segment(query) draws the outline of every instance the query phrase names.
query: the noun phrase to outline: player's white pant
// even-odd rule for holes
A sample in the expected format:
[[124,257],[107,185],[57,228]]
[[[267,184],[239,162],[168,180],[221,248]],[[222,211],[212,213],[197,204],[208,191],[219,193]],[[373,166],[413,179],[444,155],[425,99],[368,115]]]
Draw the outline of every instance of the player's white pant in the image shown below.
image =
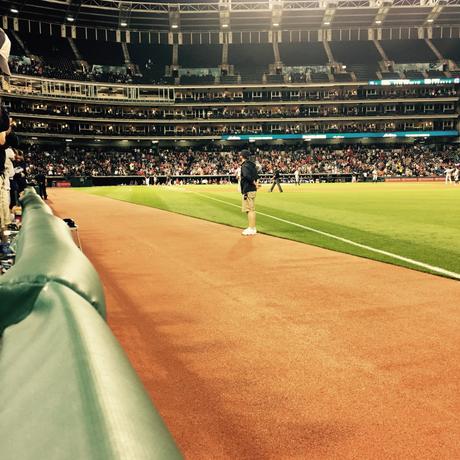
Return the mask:
[[9,207],[10,203],[10,192],[6,189],[5,185],[5,179],[0,176],[0,226],[8,225],[11,221],[11,215]]
[[446,184],[451,183],[452,183],[452,179],[451,176],[446,176],[445,182]]

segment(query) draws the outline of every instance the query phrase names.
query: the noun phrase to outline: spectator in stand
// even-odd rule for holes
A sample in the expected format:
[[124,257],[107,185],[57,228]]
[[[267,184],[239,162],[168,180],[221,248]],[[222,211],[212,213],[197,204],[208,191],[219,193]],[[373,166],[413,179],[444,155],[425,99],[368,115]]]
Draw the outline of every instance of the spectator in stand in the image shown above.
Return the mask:
[[[9,173],[7,170],[7,156],[6,151],[8,147],[8,135],[11,131],[11,122],[7,111],[0,102],[0,228],[4,228],[9,222],[9,182]],[[8,37],[4,31],[0,28],[0,72],[6,75],[10,75],[10,70],[8,64],[8,60],[11,47],[11,43]]]
[[[27,157],[28,169],[31,175],[37,174],[37,169],[44,168],[48,176],[144,176],[148,173],[151,177],[160,176],[199,176],[208,175],[233,177],[239,166],[238,154],[233,147],[214,145],[183,150],[163,148],[155,155],[151,149],[135,149],[128,151],[103,150],[74,147],[66,150],[44,149],[35,144],[30,150]],[[446,166],[458,161],[457,147],[448,145],[438,146],[415,145],[385,148],[372,146],[359,146],[335,147],[323,146],[306,149],[304,145],[260,146],[257,156],[261,174],[272,174],[276,168],[282,173],[288,174],[297,169],[304,175],[308,176],[316,174],[354,174],[358,177],[371,176],[376,168],[379,176],[422,177],[443,175]]]

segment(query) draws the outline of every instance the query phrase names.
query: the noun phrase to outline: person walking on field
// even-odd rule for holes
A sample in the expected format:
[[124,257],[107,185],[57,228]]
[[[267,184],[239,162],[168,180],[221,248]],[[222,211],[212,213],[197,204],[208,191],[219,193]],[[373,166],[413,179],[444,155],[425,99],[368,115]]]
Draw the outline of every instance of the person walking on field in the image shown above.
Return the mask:
[[279,170],[277,169],[275,169],[273,173],[273,182],[270,192],[272,192],[275,187],[276,186],[277,186],[281,194],[283,192],[282,188],[280,184],[281,180],[281,174]]
[[255,235],[257,233],[256,226],[256,220],[255,203],[256,193],[259,186],[258,181],[258,172],[255,164],[251,159],[251,152],[248,150],[242,150],[240,154],[242,163],[241,165],[240,180],[240,189],[242,196],[242,212],[247,212],[248,222],[248,226],[242,233],[242,235],[247,236]]
[[453,178],[456,185],[458,185],[459,181],[460,171],[460,166],[456,166],[456,167],[453,173]]
[[454,168],[449,167],[445,169],[445,184],[452,183],[452,173],[454,172]]
[[299,168],[296,168],[295,172],[294,173],[295,184],[296,186],[300,186],[300,173]]

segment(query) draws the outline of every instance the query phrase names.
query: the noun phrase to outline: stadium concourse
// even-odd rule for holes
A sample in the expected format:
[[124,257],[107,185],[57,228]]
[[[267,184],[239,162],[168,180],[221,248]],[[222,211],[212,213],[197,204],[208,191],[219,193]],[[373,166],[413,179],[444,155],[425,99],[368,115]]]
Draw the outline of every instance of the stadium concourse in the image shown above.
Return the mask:
[[109,324],[128,354],[151,397],[186,458],[232,459],[353,458],[458,458],[460,454],[459,384],[460,370],[458,364],[459,282],[265,235],[245,239],[233,228],[167,212],[66,189],[51,191],[50,204],[59,216],[72,215],[79,223],[85,251],[101,275],[108,297]]

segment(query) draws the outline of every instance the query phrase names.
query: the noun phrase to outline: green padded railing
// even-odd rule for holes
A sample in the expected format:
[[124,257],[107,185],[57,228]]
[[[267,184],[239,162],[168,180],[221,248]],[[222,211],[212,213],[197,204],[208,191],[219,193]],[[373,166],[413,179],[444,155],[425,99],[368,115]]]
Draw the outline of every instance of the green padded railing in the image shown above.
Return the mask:
[[77,292],[105,317],[105,304],[103,290],[97,273],[89,261],[77,247],[74,242],[69,229],[62,220],[54,216],[49,208],[40,198],[32,188],[28,188],[21,201],[23,206],[23,228],[19,235],[17,245],[17,263],[4,275],[0,279],[0,299],[7,298],[12,299],[7,303],[0,300],[0,332],[7,326],[23,319],[32,309],[35,298],[46,283],[52,280],[67,286]]
[[80,460],[125,460],[180,459],[181,455],[124,353],[99,312],[104,312],[104,298],[97,274],[75,246],[66,226],[60,222],[32,191],[28,191],[23,199],[24,221],[20,236],[16,266],[0,278],[0,317],[4,329],[0,339],[0,458],[4,460]]

